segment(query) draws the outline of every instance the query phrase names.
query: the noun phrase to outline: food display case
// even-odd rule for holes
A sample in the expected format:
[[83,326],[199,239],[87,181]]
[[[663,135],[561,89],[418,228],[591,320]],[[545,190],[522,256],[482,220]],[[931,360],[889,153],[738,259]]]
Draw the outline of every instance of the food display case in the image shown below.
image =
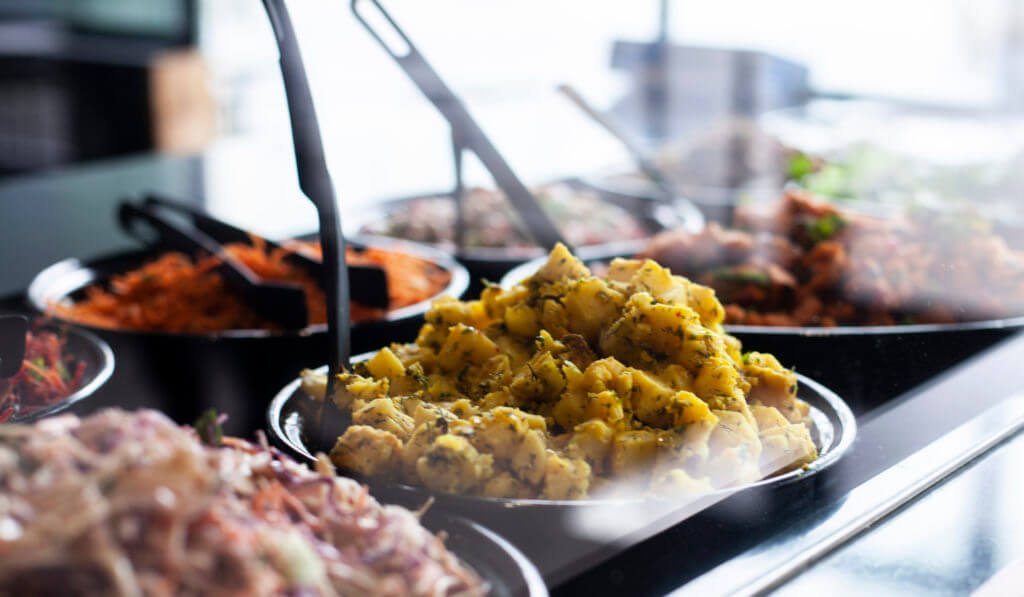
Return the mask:
[[[334,196],[343,175],[320,137],[331,112],[313,98],[321,71],[283,1],[265,0],[292,129],[272,138],[226,139],[195,155],[145,154],[0,179],[0,582],[0,594],[544,595],[1015,594],[1024,566],[1017,468],[1024,445],[1024,399],[1018,381],[1024,350],[1024,269],[1016,181],[1020,119],[1013,113],[807,96],[805,76],[791,106],[737,114],[674,138],[639,141],[612,111],[596,113],[633,159],[558,176],[522,176],[408,34],[377,0],[353,0],[347,19],[443,115],[456,174],[453,189]],[[665,31],[643,60],[637,86],[669,55]],[[466,182],[462,154],[476,154],[494,185]],[[716,50],[711,69],[754,64]],[[915,138],[960,145],[912,151]],[[713,78],[772,77],[742,70]]]

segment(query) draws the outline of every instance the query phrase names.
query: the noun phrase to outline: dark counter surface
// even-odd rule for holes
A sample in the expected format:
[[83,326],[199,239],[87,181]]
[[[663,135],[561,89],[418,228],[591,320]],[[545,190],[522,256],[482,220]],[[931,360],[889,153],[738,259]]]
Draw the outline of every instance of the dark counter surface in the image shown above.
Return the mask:
[[[962,364],[940,373],[903,395],[880,398],[878,406],[860,416],[860,434],[850,454],[829,472],[782,489],[740,493],[683,522],[669,516],[630,538],[628,543],[585,554],[570,568],[550,569],[538,554],[531,554],[558,594],[604,594],[610,589],[629,594],[657,594],[672,591],[718,566],[778,537],[816,512],[837,508],[854,489],[989,407],[1019,391],[1019,368],[1024,359],[1024,338],[1013,336],[982,350]],[[133,246],[132,241],[118,230],[111,211],[118,198],[150,190],[201,202],[219,216],[272,237],[310,231],[315,220],[311,207],[297,192],[293,167],[289,162],[269,159],[261,163],[250,150],[219,149],[216,156],[178,157],[143,156],[0,181],[0,310],[25,310],[20,294],[38,270],[65,257],[90,257]],[[1020,440],[999,449],[870,533],[831,554],[791,582],[792,591],[826,588],[842,593],[845,586],[879,590],[955,592],[977,586],[975,580],[1024,550],[1014,533],[999,531],[1000,525],[1017,522],[1002,505],[1015,482],[1012,465],[1020,451]],[[252,411],[247,427],[258,427],[267,401],[278,388],[267,388],[266,395],[237,402]],[[934,566],[913,564],[932,557],[944,562],[955,559],[960,568],[938,571]],[[100,401],[83,403],[74,410],[84,413],[100,405],[118,403],[119,397],[106,396]],[[946,512],[941,526],[927,527],[927,521]],[[148,404],[143,400],[123,403],[166,408],[164,403]],[[518,529],[525,534],[541,533],[543,529]],[[909,536],[903,542],[880,538]]]

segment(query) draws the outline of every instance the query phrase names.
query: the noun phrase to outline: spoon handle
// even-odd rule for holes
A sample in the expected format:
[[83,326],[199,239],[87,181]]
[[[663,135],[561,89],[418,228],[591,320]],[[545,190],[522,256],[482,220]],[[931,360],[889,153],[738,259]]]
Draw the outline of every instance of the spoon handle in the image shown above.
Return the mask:
[[[498,187],[502,190],[536,242],[549,250],[559,243],[567,244],[561,233],[531,193],[521,181],[461,101],[426,60],[409,38],[377,0],[366,0],[380,15],[390,30],[389,34],[367,19],[360,11],[361,0],[351,0],[351,9],[357,19],[371,35],[399,65],[450,125],[452,132],[464,146],[475,154],[491,175]],[[398,48],[392,46],[385,38],[401,42]]]
[[677,195],[669,179],[648,155],[646,151],[640,148],[621,127],[592,105],[574,88],[567,84],[563,84],[558,87],[558,91],[565,95],[569,100],[621,143],[640,170],[658,187],[667,200],[674,200]]

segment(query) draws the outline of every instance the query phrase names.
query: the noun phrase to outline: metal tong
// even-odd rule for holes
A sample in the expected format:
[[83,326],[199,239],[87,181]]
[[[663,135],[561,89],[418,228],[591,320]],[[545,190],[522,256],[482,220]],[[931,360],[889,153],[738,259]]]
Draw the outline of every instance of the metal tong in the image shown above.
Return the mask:
[[636,144],[627,133],[606,115],[590,104],[578,91],[568,84],[562,84],[557,88],[580,109],[621,143],[637,166],[659,189],[662,199],[666,201],[673,201],[678,195],[669,177],[663,173],[646,151]]
[[[188,218],[196,229],[223,245],[231,243],[249,243],[255,234],[213,217],[196,207],[185,203],[150,193],[144,196],[143,202],[144,206],[154,206],[172,211]],[[389,308],[390,302],[387,274],[383,268],[375,265],[358,265],[348,264],[348,271],[350,282],[350,299],[354,302],[367,306],[385,309]],[[300,268],[323,285],[324,268],[322,260],[296,251],[290,251],[284,257],[285,261]],[[271,250],[280,249],[282,245],[261,237],[265,246]]]
[[28,319],[21,315],[0,316],[0,379],[8,379],[14,376],[21,370],[26,350],[26,336],[28,329]]
[[488,170],[497,185],[504,193],[536,242],[549,250],[559,243],[567,244],[560,232],[532,194],[520,180],[463,104],[426,60],[409,38],[377,0],[366,0],[382,15],[394,34],[400,37],[405,46],[402,53],[396,52],[384,39],[381,34],[360,12],[359,6],[364,0],[351,0],[351,10],[356,18],[398,64],[448,122],[451,128],[455,156],[457,216],[456,232],[457,244],[461,247],[464,234],[462,167],[462,156],[465,151],[472,151]]
[[329,354],[325,399],[322,403],[316,425],[318,436],[324,432],[323,406],[331,400],[339,372],[350,367],[351,337],[348,270],[346,266],[345,240],[342,232],[341,221],[332,181],[326,165],[316,112],[297,41],[288,11],[283,0],[263,0],[279,50],[279,63],[287,99],[300,189],[317,208],[319,219],[319,235],[322,249],[327,310]]

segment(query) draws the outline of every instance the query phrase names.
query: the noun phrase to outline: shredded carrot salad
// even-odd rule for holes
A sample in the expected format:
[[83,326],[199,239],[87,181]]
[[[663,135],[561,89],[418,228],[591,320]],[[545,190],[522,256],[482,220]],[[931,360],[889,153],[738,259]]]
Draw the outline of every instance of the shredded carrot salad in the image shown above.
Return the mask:
[[[65,319],[97,327],[187,333],[206,333],[236,329],[279,329],[277,325],[261,317],[228,289],[216,269],[220,262],[217,256],[202,255],[193,259],[183,253],[169,252],[133,271],[112,277],[107,286],[95,285],[87,288],[85,298],[73,303],[54,303],[50,313]],[[450,273],[431,262],[403,253],[371,248],[364,251],[350,249],[346,252],[349,264],[378,265],[386,271],[389,287],[390,309],[395,310],[426,300],[440,293],[450,280]],[[264,280],[295,283],[305,289],[309,325],[326,323],[325,294],[315,280],[285,259],[291,252],[304,251],[319,256],[319,246],[314,243],[292,242],[290,246],[269,250],[262,239],[253,236],[252,244],[237,243],[226,245],[224,250]],[[385,310],[352,303],[351,316],[353,322],[379,319],[386,315]]]
[[26,334],[26,352],[21,370],[13,377],[5,381],[0,379],[0,423],[28,414],[46,407],[72,394],[80,385],[85,369],[85,361],[76,361],[71,357],[63,353],[65,340],[50,332],[31,333],[31,331]]

